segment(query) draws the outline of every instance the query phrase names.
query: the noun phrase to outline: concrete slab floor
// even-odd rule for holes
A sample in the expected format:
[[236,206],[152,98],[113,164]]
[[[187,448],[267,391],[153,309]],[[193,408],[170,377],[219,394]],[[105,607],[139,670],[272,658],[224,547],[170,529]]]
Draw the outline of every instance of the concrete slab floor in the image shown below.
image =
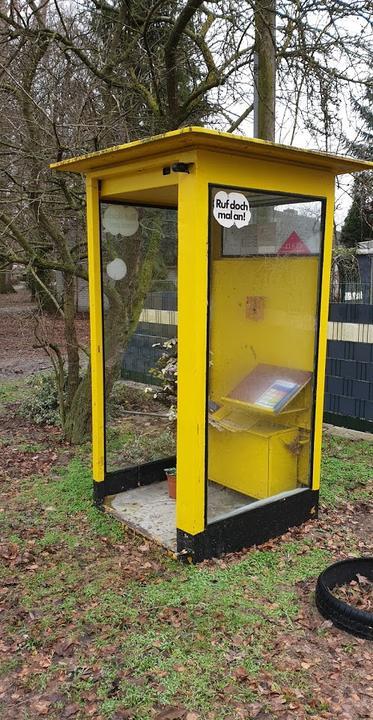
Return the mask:
[[[128,525],[147,537],[151,538],[166,548],[176,552],[176,502],[168,497],[167,481],[164,481],[126,491],[108,498],[106,504],[108,511]],[[208,518],[209,522],[251,503],[256,501],[255,499],[212,482],[208,482]]]

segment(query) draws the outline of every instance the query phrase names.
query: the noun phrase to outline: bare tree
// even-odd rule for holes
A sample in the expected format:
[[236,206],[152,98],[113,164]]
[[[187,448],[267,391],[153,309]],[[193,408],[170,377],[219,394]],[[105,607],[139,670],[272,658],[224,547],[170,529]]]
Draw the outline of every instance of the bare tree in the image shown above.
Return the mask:
[[[0,268],[15,262],[24,266],[64,319],[67,354],[66,363],[59,348],[44,340],[45,348],[53,360],[62,394],[62,373],[66,364],[67,378],[62,413],[67,438],[80,441],[89,423],[89,372],[82,377],[76,326],[75,286],[78,278],[87,279],[84,221],[84,191],[80,177],[50,173],[48,162],[189,124],[202,124],[240,131],[252,113],[254,90],[254,51],[265,58],[270,54],[271,83],[258,79],[258,94],[263,112],[259,135],[272,138],[283,122],[280,113],[292,121],[291,142],[302,125],[314,138],[326,138],[327,148],[338,127],[337,107],[349,87],[364,85],[369,46],[363,29],[369,23],[371,0],[357,0],[353,5],[342,0],[276,0],[205,0],[76,0],[67,4],[57,0],[0,0],[0,97],[2,106],[0,152]],[[143,299],[149,287],[158,250],[158,234],[149,247],[133,248],[134,291],[130,298],[124,291],[110,303],[108,322],[112,328],[111,346],[117,363],[137,321]],[[50,271],[61,271],[63,279],[62,301],[50,280]],[[274,117],[274,60],[277,80],[277,113]]]
[[271,141],[275,141],[276,97],[276,0],[257,0],[255,4],[255,11],[254,15],[255,29],[254,87],[254,135],[259,138]]

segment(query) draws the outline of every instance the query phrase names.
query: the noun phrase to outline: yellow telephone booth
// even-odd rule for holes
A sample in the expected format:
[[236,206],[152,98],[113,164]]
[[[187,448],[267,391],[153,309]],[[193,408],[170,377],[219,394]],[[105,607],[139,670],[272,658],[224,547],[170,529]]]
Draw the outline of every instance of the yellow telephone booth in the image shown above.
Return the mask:
[[[335,175],[371,168],[371,163],[299,149],[195,127],[190,127],[53,164],[53,169],[86,175],[91,342],[93,451],[93,476],[96,501],[144,534],[153,538],[176,554],[194,562],[265,541],[317,515],[320,465]],[[105,391],[117,371],[113,358],[132,327],[128,307],[135,307],[131,282],[139,242],[144,245],[144,263],[156,233],[171,234],[175,251],[177,234],[178,299],[177,304],[178,364],[177,455],[159,456],[141,464],[109,456],[105,418]],[[164,470],[176,465],[176,502],[167,496]],[[141,313],[142,323],[156,322],[158,311]],[[119,304],[119,288],[128,305]],[[111,339],[114,324],[116,341]]]

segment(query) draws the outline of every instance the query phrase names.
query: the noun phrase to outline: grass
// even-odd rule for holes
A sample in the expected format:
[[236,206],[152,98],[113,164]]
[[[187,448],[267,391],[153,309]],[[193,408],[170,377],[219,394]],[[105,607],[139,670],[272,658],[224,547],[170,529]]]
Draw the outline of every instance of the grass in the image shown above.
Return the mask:
[[[86,720],[91,704],[98,708],[95,717],[113,720],[120,710],[127,709],[132,720],[152,720],[159,705],[183,705],[205,720],[236,720],[234,708],[260,702],[269,720],[279,717],[273,699],[283,695],[289,716],[313,718],[330,709],[322,694],[322,678],[335,671],[336,649],[318,618],[314,629],[303,613],[312,612],[314,580],[322,569],[338,555],[355,549],[354,524],[339,527],[341,502],[355,503],[368,498],[372,479],[371,444],[326,437],[323,458],[322,499],[330,514],[324,527],[292,536],[230,559],[195,567],[178,564],[93,506],[90,466],[81,451],[65,466],[44,477],[30,477],[21,482],[4,481],[0,531],[16,558],[2,564],[0,575],[5,592],[0,599],[9,599],[0,639],[14,649],[12,657],[1,658],[0,678],[12,678],[12,688],[21,694],[19,720],[35,717],[30,698],[56,696],[48,712],[49,720],[62,720],[68,704],[76,703],[75,720]],[[135,459],[145,451],[168,453],[172,446],[168,430],[153,436],[137,436],[127,428],[110,434],[111,450]],[[361,645],[345,637],[338,645],[344,663],[352,663],[351,675],[361,666]],[[288,665],[287,642],[293,640],[300,655],[294,666]],[[24,438],[23,450],[37,453],[40,446]],[[318,654],[322,660],[318,676],[311,663]],[[1,716],[7,719],[7,701],[0,700]],[[248,677],[245,681],[237,680],[237,671]],[[6,401],[15,396],[7,390]]]
[[367,441],[359,441],[342,439],[338,437],[327,436],[324,440],[322,467],[322,480],[320,488],[321,500],[330,505],[336,505],[345,499],[358,500],[368,500],[371,496],[373,477],[373,464],[372,443]]
[[[252,678],[267,666],[281,685],[285,679],[264,659],[272,643],[272,624],[280,623],[291,632],[299,609],[299,599],[294,589],[297,582],[316,576],[332,557],[330,553],[301,541],[283,544],[279,550],[255,551],[228,567],[205,568],[182,566],[162,556],[158,558],[157,572],[146,584],[130,578],[122,587],[113,573],[113,562],[99,556],[99,538],[124,546],[125,538],[123,527],[108,516],[101,514],[92,506],[90,471],[81,461],[74,459],[52,481],[34,477],[31,487],[24,489],[17,498],[18,507],[36,502],[35,516],[42,525],[42,535],[35,543],[40,553],[55,552],[56,561],[24,576],[21,607],[38,618],[31,630],[21,626],[13,628],[14,637],[20,634],[27,635],[25,649],[32,655],[50,647],[59,640],[60,626],[73,626],[73,634],[80,639],[90,627],[95,629],[87,657],[84,647],[80,652],[82,668],[100,663],[100,684],[95,689],[102,715],[109,720],[118,707],[133,707],[135,720],[150,720],[152,708],[157,702],[166,705],[177,701],[205,716],[218,697],[234,679],[235,667],[243,667]],[[62,682],[61,690],[80,703],[91,688],[93,679],[76,670],[73,679],[69,677]],[[31,692],[43,692],[52,680],[53,668],[30,679]],[[98,553],[95,564],[90,566],[89,579],[85,576],[83,545],[95,546]],[[253,690],[243,684],[235,688],[235,702],[250,703],[255,697]],[[229,704],[218,711],[216,718],[223,720],[230,717]],[[302,686],[307,685],[306,677],[297,677]],[[167,577],[162,580],[162,568]]]
[[109,465],[112,469],[116,469],[124,463],[129,464],[136,464],[149,461],[155,458],[167,457],[175,455],[175,437],[173,432],[168,429],[163,429],[156,433],[137,433],[129,431],[126,425],[123,427],[110,427],[107,432],[107,456]]
[[19,401],[23,398],[25,391],[25,384],[24,380],[6,380],[2,379],[0,385],[0,415],[5,413],[7,404],[14,403]]

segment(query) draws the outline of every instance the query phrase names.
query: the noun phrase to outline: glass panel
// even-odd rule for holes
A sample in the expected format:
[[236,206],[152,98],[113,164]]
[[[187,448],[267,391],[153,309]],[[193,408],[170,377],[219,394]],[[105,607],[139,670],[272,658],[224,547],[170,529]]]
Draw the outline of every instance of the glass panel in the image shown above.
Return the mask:
[[214,187],[210,197],[210,259],[208,413],[208,471],[207,514],[209,522],[252,506],[258,502],[290,492],[297,492],[309,486],[311,475],[313,409],[316,344],[317,340],[319,267],[322,241],[322,202],[311,198],[256,191]]
[[104,300],[105,394],[106,433],[106,472],[121,470],[126,467],[169,457],[175,454],[175,432],[167,413],[167,407],[160,401],[159,382],[153,372],[159,358],[165,351],[163,347],[165,342],[176,336],[176,267],[177,263],[176,210],[108,203],[101,203],[101,218],[102,275]]

